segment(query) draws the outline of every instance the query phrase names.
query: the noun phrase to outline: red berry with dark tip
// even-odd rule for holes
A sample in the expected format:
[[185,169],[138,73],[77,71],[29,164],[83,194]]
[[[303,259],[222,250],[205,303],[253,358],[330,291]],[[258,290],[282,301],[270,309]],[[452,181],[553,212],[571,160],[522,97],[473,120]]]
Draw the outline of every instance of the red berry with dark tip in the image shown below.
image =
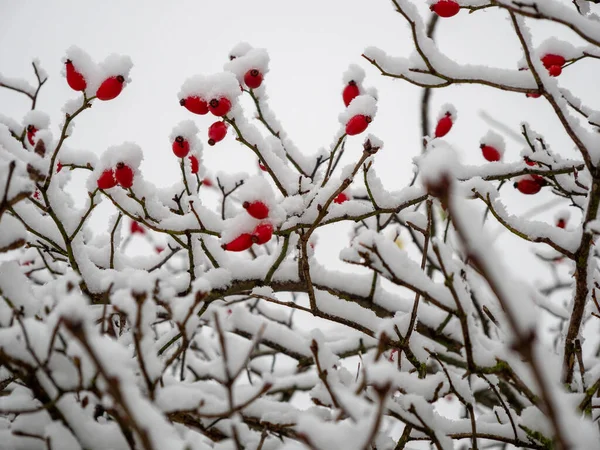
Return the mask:
[[536,164],[537,163],[529,158],[530,157],[525,156],[524,158],[524,162],[529,166],[535,166]]
[[227,126],[223,121],[219,121],[214,123],[209,127],[208,132],[209,139],[208,144],[212,146],[224,139],[227,133]]
[[362,115],[355,115],[347,122],[346,127],[346,134],[351,135],[357,135],[365,131],[372,119],[368,116]]
[[345,202],[350,199],[349,198],[348,195],[342,192],[343,193],[338,194],[334,200],[334,203],[339,204],[341,204]]
[[189,157],[191,169],[191,173],[193,174],[197,174],[199,170],[199,163],[198,158],[194,155],[190,155]]
[[115,178],[114,173],[112,169],[105,169],[97,180],[97,187],[100,189],[108,189],[116,186],[117,182]]
[[207,114],[209,110],[208,103],[204,100],[197,96],[189,96],[186,98],[180,100],[180,105],[184,107],[194,114],[203,115]]
[[252,234],[248,233],[244,233],[228,243],[222,245],[222,248],[227,251],[241,252],[250,248],[254,242],[253,243],[253,238]]
[[173,153],[179,158],[183,158],[188,155],[190,149],[189,142],[181,136],[177,136],[173,142],[172,147]]
[[553,65],[548,68],[548,72],[550,76],[554,77],[558,77],[562,72],[562,67],[557,65]]
[[145,234],[145,230],[138,222],[134,221],[132,221],[130,227],[130,232],[133,234],[139,233],[140,234]]
[[119,162],[116,167],[115,172],[115,178],[120,186],[124,188],[129,188],[133,185],[134,174],[133,170],[123,162]]
[[58,173],[62,170],[63,166],[60,161],[57,164],[56,173]]
[[37,131],[38,131],[36,127],[32,125],[28,125],[27,130],[27,139],[29,143],[29,144],[33,146],[35,142],[34,141],[35,135]]
[[552,54],[545,54],[541,59],[542,62],[545,68],[550,69],[550,67],[555,66],[562,66],[565,64],[566,60],[562,55]]
[[218,99],[212,99],[208,106],[211,113],[216,116],[219,117],[225,116],[230,110],[232,106],[230,100],[225,97],[221,97]]
[[360,91],[358,86],[355,81],[350,81],[346,87],[344,89],[342,95],[345,106],[348,107],[352,100],[359,95],[360,95]]
[[490,162],[498,161],[501,159],[501,155],[499,151],[495,148],[493,147],[488,145],[482,144],[480,148],[485,159]]
[[440,0],[434,4],[430,6],[430,10],[437,14],[439,16],[443,18],[448,18],[453,16],[457,14],[460,10],[460,5],[456,2],[452,0]]
[[257,219],[263,219],[267,218],[269,213],[269,209],[267,205],[261,201],[247,202],[247,201],[243,203],[243,206],[249,214],[253,217]]
[[522,193],[528,195],[532,195],[537,193],[541,190],[542,184],[540,181],[532,177],[530,178],[523,178],[518,181],[514,183],[514,187],[518,189]]
[[557,220],[556,226],[563,229],[566,227],[566,220],[563,218],[561,218]]
[[262,223],[257,226],[254,230],[252,234],[252,238],[254,243],[261,245],[266,243],[272,238],[273,232],[273,228],[272,224],[268,223]]
[[251,69],[245,73],[244,77],[244,81],[247,87],[254,89],[258,88],[262,84],[263,76],[261,72],[257,69]]
[[71,60],[67,60],[65,64],[66,66],[66,77],[68,85],[75,91],[84,91],[87,86],[86,81],[84,77],[74,66]]
[[447,112],[446,115],[439,120],[436,126],[435,133],[435,137],[438,138],[444,137],[450,130],[452,128],[453,124],[451,113]]
[[100,100],[105,101],[111,100],[117,97],[121,93],[123,86],[125,80],[123,76],[119,75],[110,77],[103,81],[96,93],[96,97]]

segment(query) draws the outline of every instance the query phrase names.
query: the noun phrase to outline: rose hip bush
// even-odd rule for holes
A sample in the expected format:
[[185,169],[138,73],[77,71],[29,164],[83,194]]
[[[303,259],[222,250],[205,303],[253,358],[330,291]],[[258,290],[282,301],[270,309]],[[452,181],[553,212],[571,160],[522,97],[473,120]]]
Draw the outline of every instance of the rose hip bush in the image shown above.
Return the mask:
[[[371,166],[384,144],[368,130],[377,113],[377,92],[367,85],[365,71],[354,63],[344,74],[339,93],[340,125],[329,149],[309,156],[298,150],[268,105],[269,59],[267,52],[241,43],[231,51],[222,73],[190,76],[177,96],[191,118],[174,126],[170,139],[174,159],[182,171],[178,185],[157,189],[139,170],[145,152],[132,142],[113,146],[99,156],[66,146],[79,114],[91,114],[105,102],[124,102],[132,65],[128,57],[112,55],[98,64],[77,46],[66,50],[64,76],[77,95],[66,103],[57,132],[49,130],[49,117],[35,107],[47,77],[37,60],[33,64],[37,85],[1,75],[0,85],[29,97],[32,109],[20,122],[0,116],[0,250],[5,254],[0,269],[0,449],[329,449],[476,448],[591,449],[599,446],[600,362],[594,339],[583,340],[585,329],[597,333],[600,315],[596,238],[600,230],[600,113],[561,86],[560,74],[578,70],[580,60],[600,57],[600,20],[587,1],[431,0],[429,17],[423,18],[409,0],[393,0],[393,6],[412,31],[416,53],[409,57],[390,56],[379,48],[366,48],[362,60],[372,64],[369,83],[376,83],[376,72],[423,87],[423,155],[415,159],[415,177],[401,191],[388,191]],[[449,144],[460,114],[451,104],[442,107],[430,128],[428,118],[430,89],[466,83],[483,85],[548,102],[580,158],[564,159],[538,131],[523,122],[521,130],[525,145],[518,161],[504,161],[504,138],[492,130],[480,139],[481,165],[463,166]],[[472,12],[472,21],[487,8],[504,10],[524,55],[511,70],[459,65],[440,53],[431,37],[437,22]],[[511,276],[483,226],[493,221],[523,240],[535,243],[541,264],[553,274],[547,285],[535,287]],[[202,159],[203,140],[212,146],[233,139],[256,156],[260,174],[210,178]],[[543,190],[568,200],[575,221],[561,211],[553,224],[510,215],[502,195],[514,186],[525,199]],[[339,256],[356,270],[340,273],[322,265],[314,255],[318,230],[345,222],[353,224],[353,238]],[[579,47],[552,38],[534,47],[527,22],[540,19],[572,30],[587,44]],[[72,172],[87,173],[87,203],[76,208],[68,185]],[[92,229],[87,221],[101,202],[110,202],[115,209],[107,230]],[[134,234],[151,242],[157,253],[144,258],[128,256],[126,249]],[[346,147],[363,146],[356,161],[341,161]],[[220,206],[211,209],[205,199],[210,190],[220,196]],[[548,331],[538,320],[543,310],[557,325]],[[573,277],[559,276],[556,264],[567,265]],[[458,414],[451,416],[440,406],[450,401]],[[413,239],[405,245],[397,239],[400,230]],[[568,303],[558,301],[555,292],[571,294]],[[253,110],[244,110],[240,98],[247,97]]]

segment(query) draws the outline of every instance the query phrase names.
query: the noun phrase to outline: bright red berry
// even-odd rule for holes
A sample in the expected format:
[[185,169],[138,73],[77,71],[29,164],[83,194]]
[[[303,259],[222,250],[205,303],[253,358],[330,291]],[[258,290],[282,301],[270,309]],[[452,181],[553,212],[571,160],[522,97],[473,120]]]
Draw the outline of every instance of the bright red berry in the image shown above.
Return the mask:
[[115,178],[119,184],[124,188],[129,188],[133,185],[134,174],[133,170],[123,162],[119,162],[116,167],[115,172]]
[[548,68],[548,72],[550,76],[554,77],[558,77],[562,72],[562,67],[557,65],[553,65]]
[[349,199],[348,195],[342,192],[343,193],[338,194],[334,200],[334,203],[339,204],[341,204],[348,200],[350,200]]
[[62,170],[63,166],[60,161],[57,164],[56,174],[57,173],[58,173]]
[[439,16],[443,18],[448,18],[453,16],[458,13],[460,9],[460,5],[456,2],[452,0],[440,0],[434,4],[430,6],[430,10],[434,12]]
[[246,201],[242,205],[251,216],[257,219],[263,219],[267,218],[269,213],[269,209],[267,205],[261,201],[248,202]]
[[523,178],[518,181],[514,183],[514,187],[518,189],[522,194],[532,195],[538,193],[541,189],[543,183],[539,180],[532,177],[530,178]]
[[205,185],[207,187],[211,187],[213,186],[213,182],[208,178],[204,178],[202,181],[202,185]]
[[495,148],[491,146],[483,144],[482,144],[480,148],[485,159],[490,162],[498,161],[501,159],[501,155],[499,151]]
[[449,132],[453,125],[452,117],[450,112],[447,112],[446,115],[439,120],[435,130],[435,138],[439,138],[443,137]]
[[112,169],[105,169],[97,180],[97,187],[100,189],[108,189],[116,186],[117,182],[115,178],[114,173]]
[[227,251],[241,252],[250,248],[253,243],[253,239],[252,234],[248,233],[244,233],[239,236],[230,242],[222,245],[222,248]]
[[344,89],[342,95],[345,106],[348,107],[352,100],[359,95],[360,95],[360,91],[358,86],[355,81],[350,81],[346,87]]
[[124,77],[120,75],[110,77],[103,81],[96,93],[96,97],[100,100],[105,101],[111,100],[117,97],[121,93],[123,86],[124,81]]
[[145,230],[138,222],[134,221],[132,221],[130,225],[130,232],[133,234],[137,233],[141,234],[145,234]]
[[32,145],[33,147],[34,143],[34,138],[37,131],[38,131],[36,127],[32,125],[28,125],[27,128],[27,139],[31,146]]
[[37,188],[36,190],[33,196],[34,196],[35,199],[40,200],[41,196],[40,192]]
[[563,218],[561,218],[557,220],[556,226],[563,229],[566,227],[566,220]]
[[566,60],[562,55],[552,54],[545,54],[541,59],[541,60],[543,64],[546,69],[550,69],[553,66],[557,66],[561,67],[565,64]]
[[206,101],[197,96],[191,96],[180,100],[180,105],[184,107],[194,114],[203,115],[207,114],[209,110],[208,105]]
[[261,170],[266,172],[267,170],[266,166],[261,163],[259,159],[258,164],[258,165],[260,169]]
[[262,83],[263,79],[263,75],[259,70],[255,69],[251,69],[245,73],[244,78],[245,83],[249,88],[254,89],[259,88]]
[[209,137],[208,144],[212,146],[224,139],[227,133],[227,125],[221,121],[217,121],[210,126],[208,130],[208,135]]
[[225,97],[221,97],[218,99],[212,99],[208,105],[209,109],[214,116],[220,117],[225,116],[230,110],[232,106],[230,100]]
[[539,93],[528,93],[527,92],[526,97],[531,98],[538,98],[542,95]]
[[199,163],[198,158],[194,155],[190,155],[189,158],[190,159],[191,171],[192,174],[197,174],[199,170]]
[[73,90],[78,91],[84,91],[87,86],[86,80],[80,72],[76,70],[71,60],[66,60],[66,77],[68,84]]
[[261,245],[266,243],[272,238],[273,232],[273,228],[272,224],[268,223],[262,223],[257,226],[254,230],[252,234],[252,239],[254,243]]
[[537,163],[529,158],[530,157],[525,156],[524,158],[524,162],[529,166],[535,166],[536,164]]
[[173,142],[172,147],[173,153],[179,158],[183,158],[188,155],[190,149],[189,142],[181,136],[177,136]]
[[365,131],[372,119],[368,116],[362,115],[355,115],[347,122],[346,127],[346,134],[351,135],[357,135]]

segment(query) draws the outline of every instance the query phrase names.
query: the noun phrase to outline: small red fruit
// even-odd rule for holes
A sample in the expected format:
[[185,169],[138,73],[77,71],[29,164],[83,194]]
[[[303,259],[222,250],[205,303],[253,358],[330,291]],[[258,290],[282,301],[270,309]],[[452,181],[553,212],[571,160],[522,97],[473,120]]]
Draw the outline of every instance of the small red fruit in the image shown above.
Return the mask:
[[566,227],[566,220],[563,218],[561,218],[557,220],[556,226],[563,229]]
[[105,101],[111,100],[117,97],[121,93],[123,86],[124,81],[124,77],[120,75],[110,77],[103,81],[96,93],[96,97],[100,100]]
[[525,156],[524,158],[524,162],[529,166],[535,166],[536,164],[537,163],[529,158],[530,157]]
[[553,65],[548,68],[548,72],[550,76],[554,77],[558,77],[562,72],[562,67],[557,65]]
[[203,115],[207,114],[209,110],[208,105],[206,101],[197,96],[190,96],[179,101],[180,105],[184,107],[194,114]]
[[211,187],[213,186],[213,182],[208,178],[204,178],[202,181],[202,185],[205,185],[207,187]]
[[539,93],[528,93],[527,92],[526,97],[531,98],[538,98],[542,95]]
[[565,64],[566,60],[562,55],[552,54],[545,54],[541,59],[541,60],[543,64],[546,69],[550,69],[553,66],[557,66],[561,67]]
[[97,187],[100,189],[108,189],[116,186],[117,182],[112,169],[107,169],[102,172],[101,176],[97,179]]
[[514,183],[514,187],[518,189],[522,193],[528,195],[532,195],[538,193],[541,189],[542,185],[541,181],[532,177],[530,178],[523,178],[518,181]]
[[190,159],[191,171],[192,174],[197,174],[199,170],[199,163],[198,158],[194,155],[190,155],[189,158]]
[[190,149],[189,142],[181,136],[177,136],[173,142],[172,147],[173,153],[179,158],[183,158],[188,155]]
[[258,165],[260,169],[261,170],[265,172],[267,172],[267,170],[266,166],[261,163],[259,159],[258,164]]
[[269,209],[267,205],[261,201],[248,202],[246,201],[242,205],[251,216],[257,219],[263,219],[267,218],[269,213]]
[[34,138],[37,131],[38,131],[36,127],[32,125],[28,125],[27,128],[27,138],[29,143],[33,146],[34,144]]
[[33,196],[34,196],[35,199],[39,200],[41,199],[41,195],[39,190],[37,188],[36,190]]
[[137,233],[141,234],[145,234],[145,230],[138,222],[134,221],[132,221],[130,227],[130,232],[133,234]]
[[209,139],[208,144],[212,146],[224,139],[227,133],[227,126],[223,121],[219,121],[214,123],[209,127],[208,132]]
[[434,12],[439,16],[443,18],[448,18],[453,16],[458,13],[460,9],[460,5],[456,2],[452,0],[440,0],[434,4],[430,6],[430,10]]
[[257,226],[254,230],[252,234],[252,239],[254,243],[261,245],[266,243],[272,238],[273,232],[273,228],[272,224],[268,223],[262,223]]
[[68,85],[75,91],[84,91],[87,86],[86,80],[80,72],[76,70],[71,60],[67,60],[65,64],[66,64],[66,77]]
[[245,83],[249,88],[254,89],[259,88],[262,83],[263,79],[263,75],[259,70],[255,69],[251,69],[245,73],[244,78]]
[[481,146],[482,153],[485,159],[490,162],[498,161],[501,159],[501,155],[499,151],[495,148],[491,146],[483,144]]
[[351,80],[348,84],[344,89],[342,95],[345,106],[348,107],[352,100],[359,95],[360,95],[360,91],[358,86],[355,81]]
[[119,162],[116,167],[115,172],[115,178],[119,184],[124,188],[129,188],[133,185],[134,174],[133,170],[123,162]]
[[349,200],[349,198],[346,194],[342,192],[343,193],[338,194],[334,200],[334,203],[339,204],[341,204],[348,200]]
[[346,127],[346,134],[351,135],[357,135],[365,131],[372,119],[368,116],[362,115],[355,115],[347,122]]
[[229,251],[240,252],[248,249],[252,246],[253,242],[253,238],[252,234],[248,233],[244,233],[239,236],[230,242],[222,245],[223,250]]
[[209,109],[214,116],[220,117],[224,116],[229,112],[231,108],[231,104],[230,100],[225,97],[222,97],[218,99],[212,99],[208,105]]
[[156,253],[162,253],[160,252],[164,251],[164,247],[156,246],[155,249]]
[[446,112],[445,116],[439,120],[435,130],[435,138],[439,138],[443,137],[449,132],[453,125],[452,117],[450,112]]
[[56,174],[57,173],[58,173],[62,170],[63,166],[60,161],[57,164]]

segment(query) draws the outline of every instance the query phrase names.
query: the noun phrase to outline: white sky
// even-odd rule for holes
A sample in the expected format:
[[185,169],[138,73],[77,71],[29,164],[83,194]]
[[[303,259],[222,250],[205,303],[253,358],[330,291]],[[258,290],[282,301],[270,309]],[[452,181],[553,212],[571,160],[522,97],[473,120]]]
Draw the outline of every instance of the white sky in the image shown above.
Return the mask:
[[[64,101],[76,96],[61,74],[61,59],[70,45],[78,45],[98,61],[113,52],[129,55],[133,59],[132,82],[115,101],[97,103],[76,121],[74,133],[67,143],[70,147],[88,149],[99,154],[109,146],[132,140],[142,146],[146,158],[141,167],[146,178],[163,187],[178,181],[179,169],[167,138],[173,126],[183,119],[195,118],[204,142],[212,118],[193,116],[178,104],[177,93],[183,81],[190,75],[220,71],[231,47],[242,40],[267,49],[272,60],[266,82],[271,105],[290,136],[307,155],[330,143],[339,125],[337,117],[343,108],[341,75],[350,63],[358,63],[368,72],[365,84],[379,89],[379,113],[369,129],[387,144],[375,159],[375,168],[387,187],[396,189],[410,182],[413,157],[420,153],[419,103],[420,89],[405,82],[382,78],[360,55],[364,48],[373,44],[392,54],[407,56],[414,50],[406,23],[387,0],[308,0],[296,2],[278,0],[178,1],[94,1],[0,0],[0,73],[10,77],[25,77],[32,83],[31,58],[38,57],[50,77],[41,94],[38,107],[51,115],[54,135]],[[477,86],[456,86],[433,93],[433,116],[444,102],[456,105],[459,118],[447,140],[458,149],[465,163],[482,164],[478,140],[490,129],[477,115],[483,109],[516,130],[521,121],[528,121],[564,156],[576,156],[560,125],[543,99],[536,100]],[[470,15],[463,11],[454,18],[441,20],[436,36],[439,47],[457,61],[515,69],[522,52],[505,14],[491,9]],[[204,145],[204,162],[210,171],[257,171],[254,157],[230,136],[213,148]],[[598,61],[584,62],[564,70],[559,81],[584,97],[589,105],[599,107],[600,95],[597,85]],[[509,187],[502,190],[510,211],[519,214],[552,198],[547,192],[527,198]],[[319,259],[337,267],[338,250],[347,243],[346,234],[324,232],[318,250]],[[507,256],[519,254],[512,265],[515,271],[529,277],[533,257],[516,249],[519,241],[503,233],[498,245]],[[30,105],[26,98],[0,88],[0,112],[20,120]],[[535,24],[538,41],[553,35],[581,43],[572,34],[549,24]],[[349,140],[345,164],[352,162],[360,151],[361,137]],[[518,160],[521,146],[507,137],[506,161]],[[101,224],[109,210],[100,208],[94,219]],[[537,217],[551,221],[555,211],[547,211]],[[419,1],[423,14],[429,14],[425,2]]]

